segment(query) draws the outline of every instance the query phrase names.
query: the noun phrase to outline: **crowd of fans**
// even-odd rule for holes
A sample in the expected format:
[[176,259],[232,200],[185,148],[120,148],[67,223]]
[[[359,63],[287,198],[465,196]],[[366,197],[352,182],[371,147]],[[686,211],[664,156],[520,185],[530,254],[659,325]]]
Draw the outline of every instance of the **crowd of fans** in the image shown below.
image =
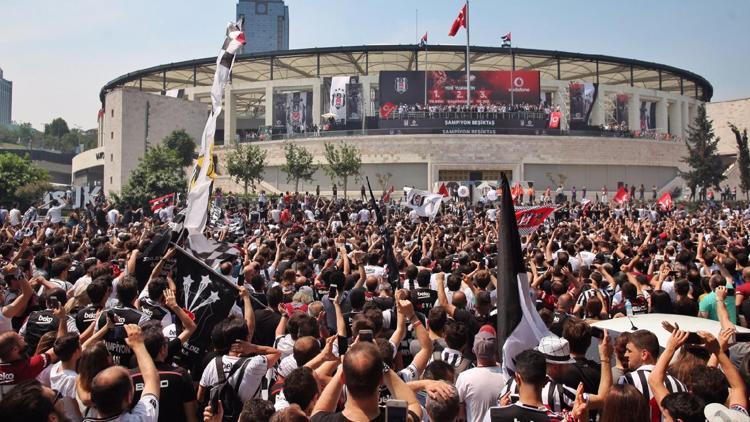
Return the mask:
[[[200,365],[188,368],[175,365],[175,358],[196,327],[189,314],[178,305],[172,278],[159,276],[172,258],[171,250],[162,257],[142,290],[134,279],[135,264],[158,232],[177,214],[174,208],[152,215],[148,209],[115,209],[104,202],[63,219],[58,209],[46,218],[26,218],[17,205],[0,208],[0,413],[3,421],[169,421],[173,420],[312,421],[428,420],[703,421],[747,420],[747,384],[750,380],[750,350],[736,331],[750,319],[749,210],[714,204],[644,213],[641,205],[562,203],[549,221],[521,240],[533,298],[551,334],[515,358],[513,375],[502,370],[497,335],[497,283],[496,265],[499,210],[496,202],[473,205],[455,199],[446,202],[437,218],[427,222],[396,202],[379,203],[392,239],[392,251],[385,251],[386,239],[377,226],[375,213],[366,202],[290,194],[245,207],[228,197],[218,199],[220,208],[246,221],[239,230],[222,228],[221,239],[240,247],[242,255],[215,268],[239,287],[237,309],[212,329],[211,350]],[[596,328],[599,321],[649,313],[663,314],[664,327],[615,333]],[[714,320],[723,327],[717,336],[673,323],[670,313]],[[655,330],[672,331],[667,343],[659,345]]]
[[411,118],[417,114],[423,115],[428,118],[458,116],[469,114],[479,117],[495,117],[499,114],[524,112],[527,113],[538,113],[542,119],[548,118],[550,113],[556,109],[543,102],[538,104],[519,103],[511,104],[501,104],[493,103],[468,105],[464,104],[433,105],[415,104],[399,104],[389,116],[394,119]]

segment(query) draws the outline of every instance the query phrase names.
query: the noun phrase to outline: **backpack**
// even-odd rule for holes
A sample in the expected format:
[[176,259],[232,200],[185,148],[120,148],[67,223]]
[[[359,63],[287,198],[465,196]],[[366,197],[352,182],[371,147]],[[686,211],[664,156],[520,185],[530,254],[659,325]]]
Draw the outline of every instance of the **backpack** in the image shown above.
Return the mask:
[[217,356],[215,360],[218,382],[211,387],[210,394],[210,403],[218,407],[218,401],[221,401],[223,408],[223,421],[236,421],[243,407],[243,402],[239,394],[239,388],[243,378],[241,375],[236,382],[236,385],[232,385],[229,380],[233,375],[239,371],[244,372],[245,369],[249,362],[249,358],[241,358],[234,363],[227,375],[224,374],[222,356]]

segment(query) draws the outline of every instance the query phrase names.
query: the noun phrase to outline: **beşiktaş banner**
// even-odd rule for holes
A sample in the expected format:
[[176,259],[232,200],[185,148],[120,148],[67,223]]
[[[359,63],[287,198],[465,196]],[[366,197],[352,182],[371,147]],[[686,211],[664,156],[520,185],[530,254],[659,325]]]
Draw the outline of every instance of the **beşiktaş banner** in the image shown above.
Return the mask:
[[590,83],[578,83],[574,82],[569,84],[570,100],[570,122],[575,122],[587,124],[592,109],[598,93],[598,84]]
[[651,101],[642,101],[640,109],[640,130],[656,129],[656,103]]
[[549,116],[542,113],[533,113],[541,118],[537,119],[530,118],[520,119],[504,119],[488,118],[482,119],[436,118],[400,119],[383,119],[379,120],[379,129],[417,129],[434,130],[430,133],[455,134],[495,134],[501,132],[506,129],[548,129]]
[[331,83],[329,101],[329,105],[330,107],[329,112],[336,115],[335,121],[346,120],[347,99],[346,88],[350,81],[350,76],[337,76],[331,78]]
[[[459,71],[430,71],[426,72],[408,71],[382,71],[380,75],[380,104],[385,104],[389,102],[396,104],[424,104],[425,90],[426,83],[427,105],[460,105],[466,103],[466,73]],[[511,88],[514,103],[519,104],[525,103],[537,105],[540,101],[540,76],[538,71],[477,71],[471,72],[471,102],[476,105],[483,104],[511,104]]]
[[275,93],[273,99],[273,113],[274,127],[286,127],[286,133],[297,133],[303,131],[304,128],[312,125],[312,92],[289,92],[287,93]]

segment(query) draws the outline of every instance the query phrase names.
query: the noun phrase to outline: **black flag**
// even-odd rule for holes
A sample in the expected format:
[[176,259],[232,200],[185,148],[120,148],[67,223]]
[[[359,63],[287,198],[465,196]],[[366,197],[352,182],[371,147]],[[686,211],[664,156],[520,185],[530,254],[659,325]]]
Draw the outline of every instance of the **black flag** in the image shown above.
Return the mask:
[[183,346],[181,353],[180,360],[190,367],[200,363],[203,356],[209,349],[211,332],[215,325],[227,318],[238,295],[238,290],[231,282],[180,247],[174,245],[176,252],[176,274],[174,278],[177,290],[176,297],[178,304],[192,315],[197,326],[195,333]]
[[387,270],[388,270],[387,278],[393,289],[395,290],[400,288],[399,281],[399,275],[396,260],[393,251],[392,242],[389,230],[388,230],[380,208],[373,194],[368,177],[366,179],[371,200],[370,203],[374,210],[376,215],[376,221],[379,227],[380,232],[383,239],[383,245],[385,254]]
[[550,334],[538,313],[530,296],[529,283],[521,249],[521,244],[511,192],[507,177],[503,173],[502,178],[502,193],[500,223],[498,238],[497,273],[498,292],[497,297],[497,335],[498,347],[502,349],[503,368],[508,372],[512,371],[516,368],[513,361],[520,352],[537,346],[542,337]]
[[156,234],[150,243],[136,261],[135,272],[135,277],[138,282],[139,291],[144,288],[149,279],[153,269],[168,249],[172,235],[170,230],[165,230],[164,232]]

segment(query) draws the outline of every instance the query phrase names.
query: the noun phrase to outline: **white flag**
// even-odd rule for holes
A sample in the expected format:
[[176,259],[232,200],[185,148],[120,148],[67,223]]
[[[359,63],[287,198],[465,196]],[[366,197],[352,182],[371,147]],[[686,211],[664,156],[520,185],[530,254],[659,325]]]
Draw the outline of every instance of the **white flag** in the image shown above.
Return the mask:
[[332,77],[330,95],[330,112],[336,115],[335,121],[346,120],[347,101],[346,92],[346,86],[349,82],[350,78],[349,76],[335,76],[337,77]]
[[443,199],[443,195],[420,190],[408,188],[403,188],[407,192],[406,197],[406,206],[407,206],[415,210],[418,216],[423,217],[427,217],[431,219],[435,217],[439,210]]

